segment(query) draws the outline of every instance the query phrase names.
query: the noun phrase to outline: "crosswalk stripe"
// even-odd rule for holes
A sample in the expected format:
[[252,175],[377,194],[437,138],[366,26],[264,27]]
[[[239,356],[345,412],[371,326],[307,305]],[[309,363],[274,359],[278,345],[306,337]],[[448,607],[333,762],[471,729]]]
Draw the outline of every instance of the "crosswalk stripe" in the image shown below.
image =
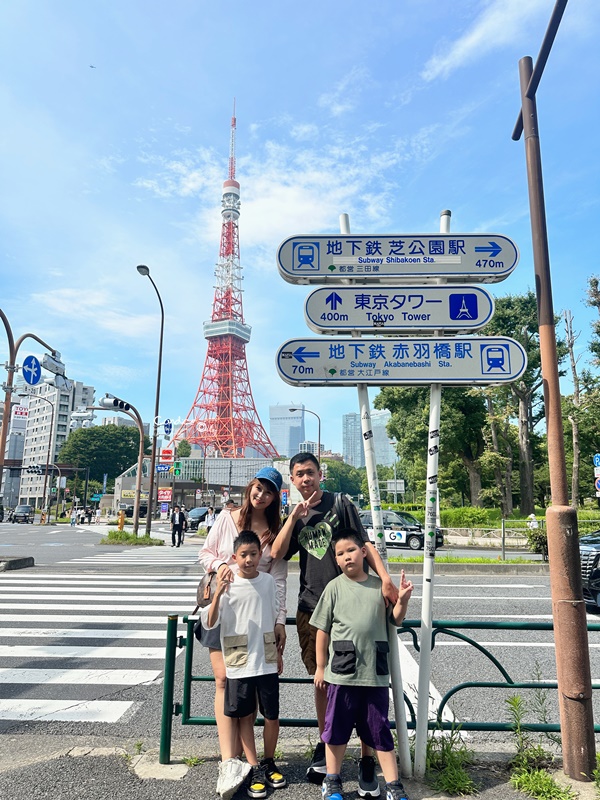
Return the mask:
[[[167,619],[167,615],[150,617],[119,615],[121,616],[91,615],[65,614],[21,614],[18,610],[11,614],[0,614],[0,622],[18,622],[22,623],[27,622],[34,621],[40,625],[45,624],[49,625],[60,622],[75,623],[96,623],[127,624],[133,625],[162,624],[166,625]],[[179,624],[183,624],[181,620]]]
[[[149,604],[160,603],[164,603],[167,599],[174,603],[186,603],[191,604],[195,596],[191,593],[184,596],[175,596],[154,598],[152,595],[139,595],[123,598],[128,602],[144,602]],[[114,598],[115,592],[110,592],[106,594],[95,595],[79,594],[69,595],[68,601],[79,600],[104,602]],[[8,600],[19,601],[24,598],[15,598],[3,591],[0,594],[0,600]]]
[[196,586],[199,580],[199,576],[189,579],[178,579],[167,584],[164,580],[153,580],[130,578],[111,580],[99,580],[95,579],[85,580],[65,580],[61,579],[53,581],[47,580],[37,580],[33,576],[29,579],[18,579],[12,580],[4,579],[9,587],[13,585],[18,586],[24,585],[31,586],[33,585],[42,587],[47,586],[93,586],[97,587],[104,586],[113,586],[119,588],[122,586],[132,586],[141,588],[147,586],[167,586],[172,589],[183,588],[187,586]]
[[16,700],[0,700],[0,719],[15,721],[32,721],[36,720],[45,721],[75,722],[79,721],[113,723],[118,721],[133,705],[133,701],[84,701],[62,700],[30,700],[20,698]]
[[87,684],[102,685],[127,685],[131,686],[149,684],[155,681],[161,674],[161,670],[121,670],[81,669],[15,669],[1,668],[0,673],[0,684],[44,684],[67,685],[83,685]]
[[[134,611],[138,612],[150,610],[147,604],[137,605],[129,605],[122,603],[119,604],[98,606],[97,604],[91,605],[77,605],[78,611]],[[167,614],[173,613],[184,614],[191,614],[193,608],[192,604],[193,600],[187,599],[184,605],[175,602],[158,606],[154,605],[151,610],[154,612],[163,611]],[[19,603],[19,610],[58,610],[67,611],[73,608],[72,604],[49,603],[36,603],[32,604]],[[14,601],[13,603],[0,603],[0,609],[15,611]],[[89,600],[94,598],[85,598]],[[129,601],[134,598],[128,598]]]
[[[23,593],[31,594],[42,593],[52,593],[69,594],[74,592],[89,593],[97,592],[106,585],[98,587],[64,587],[60,586],[56,587],[40,587],[2,586],[0,597],[10,593],[18,594]],[[153,594],[173,594],[174,591],[180,591],[186,587],[177,586],[170,588],[152,588]],[[137,593],[145,587],[118,587],[118,593],[123,595]],[[110,593],[114,596],[115,590],[105,587],[110,589]]]
[[[177,575],[160,574],[118,573],[119,574],[99,575],[95,574],[89,576],[93,581],[108,582],[116,582],[130,580],[140,580],[150,579],[154,582],[171,581],[175,582],[188,581],[190,578]],[[7,573],[0,573],[0,582],[40,582],[40,579],[51,579],[51,582],[64,582],[81,581],[81,573],[56,575],[40,573],[30,574],[30,577],[25,578]]]
[[36,628],[0,628],[0,637],[13,638],[17,637],[58,638],[131,639],[143,639],[164,641],[166,634],[166,628],[162,630],[135,630],[91,628],[79,629],[58,629],[34,627]]
[[[22,646],[0,645],[0,657],[23,658],[91,658],[108,659],[153,659],[164,661],[165,653],[165,648],[150,648],[125,646],[121,647],[88,647],[66,646],[46,646],[42,645]],[[178,651],[177,656],[182,652]]]

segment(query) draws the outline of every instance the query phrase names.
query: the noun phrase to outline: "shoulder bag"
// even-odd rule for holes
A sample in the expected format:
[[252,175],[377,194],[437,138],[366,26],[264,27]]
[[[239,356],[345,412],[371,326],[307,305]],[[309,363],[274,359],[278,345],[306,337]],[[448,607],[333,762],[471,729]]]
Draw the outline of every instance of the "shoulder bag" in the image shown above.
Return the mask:
[[195,615],[199,608],[203,608],[211,604],[214,595],[216,590],[217,579],[217,575],[216,571],[210,571],[203,575],[198,585],[196,596],[197,604],[192,615],[193,617]]

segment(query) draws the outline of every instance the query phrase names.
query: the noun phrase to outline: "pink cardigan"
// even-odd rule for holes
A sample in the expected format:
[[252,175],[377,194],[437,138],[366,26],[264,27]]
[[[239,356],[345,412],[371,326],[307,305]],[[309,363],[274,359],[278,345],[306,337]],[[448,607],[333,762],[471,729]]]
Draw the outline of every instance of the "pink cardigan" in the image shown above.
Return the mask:
[[[217,517],[216,521],[209,532],[202,548],[199,553],[199,561],[206,572],[216,571],[220,564],[227,563],[235,574],[238,567],[233,558],[233,543],[239,532],[231,516],[231,512],[224,509]],[[276,582],[278,606],[277,624],[285,624],[287,612],[286,589],[288,569],[288,565],[285,560],[272,558],[270,545],[266,545],[263,549],[258,567],[258,571],[270,573]]]

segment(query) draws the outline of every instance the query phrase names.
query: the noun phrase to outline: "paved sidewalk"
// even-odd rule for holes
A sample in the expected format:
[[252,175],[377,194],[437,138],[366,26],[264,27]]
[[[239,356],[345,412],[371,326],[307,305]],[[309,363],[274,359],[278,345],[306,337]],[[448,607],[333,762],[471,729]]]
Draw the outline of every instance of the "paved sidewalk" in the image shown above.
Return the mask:
[[[0,765],[0,796],[17,800],[46,800],[53,797],[62,800],[118,800],[123,797],[129,800],[180,800],[207,800],[216,796],[215,791],[218,759],[214,751],[214,743],[198,740],[173,740],[171,765],[158,764],[158,743],[141,743],[136,747],[135,740],[116,742],[94,737],[83,746],[79,737],[32,736],[11,736],[7,733],[2,744],[3,755]],[[492,749],[476,750],[476,760],[470,774],[478,788],[477,795],[466,795],[464,800],[524,800],[524,796],[510,785],[507,764],[512,753],[493,744]],[[281,793],[268,792],[284,800],[320,800],[319,788],[304,781],[307,762],[305,752],[306,745],[284,741],[284,753],[278,761],[290,783]],[[448,797],[425,784],[406,778],[404,782],[411,800],[431,800]],[[356,766],[351,760],[345,760],[342,773],[346,800],[357,800]],[[594,784],[568,781],[560,771],[554,775],[560,781],[572,786],[582,800],[598,800]],[[235,794],[235,800],[247,797],[243,787]],[[190,766],[192,758],[198,759],[200,763]]]

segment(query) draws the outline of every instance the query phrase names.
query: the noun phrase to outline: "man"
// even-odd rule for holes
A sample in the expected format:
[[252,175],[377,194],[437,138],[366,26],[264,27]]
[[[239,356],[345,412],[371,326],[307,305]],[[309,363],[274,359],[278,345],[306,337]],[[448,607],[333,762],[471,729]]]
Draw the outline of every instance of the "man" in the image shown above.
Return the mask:
[[171,525],[172,547],[180,547],[183,536],[183,532],[187,527],[185,516],[181,511],[179,506],[176,505],[171,516]]
[[[296,620],[303,661],[309,675],[314,676],[316,669],[316,629],[308,623],[326,585],[341,573],[331,543],[333,533],[339,529],[350,528],[357,532],[365,543],[367,563],[381,579],[383,597],[394,605],[399,594],[374,546],[370,542],[358,516],[357,510],[347,496],[324,491],[319,487],[322,476],[318,459],[312,453],[299,453],[290,460],[290,479],[304,499],[292,511],[271,547],[273,558],[290,558],[298,552],[300,561],[300,587]],[[375,763],[370,749],[362,743],[362,755],[359,766],[359,795],[375,797],[380,793],[375,773]],[[318,741],[306,778],[313,783],[321,783],[326,773],[324,742]],[[324,730],[327,699],[326,690],[315,685],[315,704],[320,735]]]

